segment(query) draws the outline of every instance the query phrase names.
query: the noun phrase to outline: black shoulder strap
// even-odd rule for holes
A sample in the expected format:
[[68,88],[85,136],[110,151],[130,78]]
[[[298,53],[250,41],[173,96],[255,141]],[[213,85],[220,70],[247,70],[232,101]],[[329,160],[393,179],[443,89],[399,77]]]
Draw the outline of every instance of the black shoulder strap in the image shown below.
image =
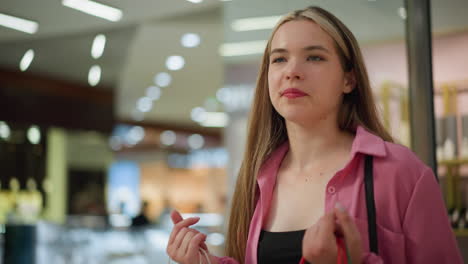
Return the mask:
[[374,196],[373,177],[373,157],[369,155],[365,155],[365,177],[364,181],[365,185],[366,201],[367,212],[368,218],[368,223],[369,243],[370,249],[374,254],[378,254],[378,244],[376,224],[376,212]]

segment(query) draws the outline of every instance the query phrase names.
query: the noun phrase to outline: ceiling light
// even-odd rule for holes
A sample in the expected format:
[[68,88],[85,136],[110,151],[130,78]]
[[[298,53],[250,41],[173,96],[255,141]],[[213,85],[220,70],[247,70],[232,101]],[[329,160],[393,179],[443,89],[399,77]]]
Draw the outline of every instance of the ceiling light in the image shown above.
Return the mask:
[[5,140],[9,138],[11,133],[11,132],[10,128],[6,122],[0,121],[0,138],[5,139]]
[[205,127],[224,127],[228,124],[229,120],[229,118],[227,114],[223,112],[210,112],[201,107],[195,107],[191,112],[191,119],[196,122]]
[[78,10],[82,12],[114,22],[119,21],[122,17],[122,11],[119,9],[105,5],[103,4],[88,0],[63,0],[62,3],[65,6]]
[[21,71],[26,71],[29,67],[34,58],[34,51],[31,49],[29,49],[24,55],[20,62],[20,66],[19,66]]
[[230,112],[245,111],[250,109],[254,94],[252,88],[248,86],[243,85],[236,86],[224,87],[218,90],[216,94],[217,99],[223,104],[223,110]]
[[189,136],[188,140],[188,144],[191,149],[199,149],[202,147],[203,147],[205,141],[203,137],[201,135],[197,134],[192,134],[194,135]]
[[147,92],[146,93],[147,97],[148,97],[153,100],[158,100],[160,98],[161,94],[161,89],[159,87],[155,86],[151,86],[147,88]]
[[145,133],[144,129],[140,126],[133,126],[128,132],[126,136],[126,138],[127,142],[131,145],[135,145],[144,139]]
[[156,75],[154,79],[155,84],[159,86],[160,87],[166,87],[169,85],[170,85],[172,79],[170,74],[169,74],[165,72],[161,72]]
[[106,40],[106,39],[105,35],[101,34],[100,34],[95,37],[92,45],[91,54],[94,59],[97,59],[101,57],[104,51]]
[[187,33],[182,36],[181,41],[182,46],[189,48],[195,47],[199,45],[200,43],[200,37],[198,34],[192,33]]
[[152,102],[151,98],[145,97],[141,97],[137,102],[137,109],[141,112],[149,112],[153,106],[153,102]]
[[160,140],[163,145],[169,146],[175,144],[176,140],[176,136],[175,132],[174,132],[170,130],[165,130],[167,131],[162,132],[160,136]]
[[90,68],[88,76],[88,81],[91,86],[95,86],[99,83],[101,76],[101,68],[99,65],[95,65]]
[[400,17],[404,20],[406,20],[407,16],[407,13],[405,8],[404,7],[400,7],[398,10],[398,13]]
[[250,31],[255,30],[270,29],[274,27],[278,22],[281,18],[283,16],[270,16],[266,17],[260,17],[246,18],[234,20],[231,24],[231,28],[235,31]]
[[231,96],[231,94],[230,89],[224,87],[222,88],[221,88],[217,91],[216,96],[217,100],[224,103],[224,102],[228,101],[228,100]]
[[173,55],[175,56],[169,56],[166,61],[166,66],[169,70],[173,70],[174,71],[182,69],[185,64],[185,61],[183,57],[178,55]]
[[247,55],[260,54],[264,52],[267,42],[266,40],[260,40],[258,41],[252,41],[232,43],[226,43],[221,45],[219,51],[221,55],[225,57],[234,56],[240,56]]
[[187,0],[188,2],[195,3],[200,3],[204,0]]
[[38,23],[34,21],[24,19],[4,14],[0,13],[0,25],[6,27],[16,30],[31,34],[33,34],[37,32],[38,28]]
[[204,108],[200,107],[196,107],[192,109],[191,114],[191,119],[196,122],[202,122],[204,118],[204,113],[207,111]]
[[27,137],[30,143],[33,144],[37,144],[39,143],[41,138],[41,134],[39,128],[36,126],[32,126],[28,129],[27,133]]
[[205,112],[203,115],[203,121],[199,122],[200,125],[206,127],[224,127],[228,124],[229,120],[229,116],[225,113],[221,112]]

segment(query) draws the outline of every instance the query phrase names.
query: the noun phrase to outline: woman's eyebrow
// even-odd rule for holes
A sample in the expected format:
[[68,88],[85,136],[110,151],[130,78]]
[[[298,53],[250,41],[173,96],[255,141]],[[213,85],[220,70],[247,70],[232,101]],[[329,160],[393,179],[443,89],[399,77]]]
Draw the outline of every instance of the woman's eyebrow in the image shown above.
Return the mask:
[[[328,49],[321,45],[312,45],[304,48],[302,49],[306,51],[321,50],[325,52],[330,53],[330,51]],[[271,55],[275,53],[288,53],[288,50],[283,48],[275,48],[277,49],[273,49],[270,54]]]
[[313,46],[308,46],[303,49],[307,51],[316,50],[320,50],[324,51],[328,53],[330,53],[330,51],[326,48],[320,45],[311,45]]
[[276,53],[286,53],[288,52],[287,49],[281,48],[275,48],[277,49],[273,49],[270,53],[270,55]]

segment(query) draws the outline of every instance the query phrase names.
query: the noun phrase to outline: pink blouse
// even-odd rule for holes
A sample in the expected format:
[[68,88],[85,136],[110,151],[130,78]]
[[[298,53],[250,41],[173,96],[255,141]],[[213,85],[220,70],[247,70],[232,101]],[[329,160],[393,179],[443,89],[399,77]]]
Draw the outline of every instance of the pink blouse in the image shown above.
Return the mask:
[[[339,171],[331,178],[326,187],[325,208],[326,212],[332,211],[336,202],[340,202],[345,207],[360,231],[365,253],[364,263],[405,263],[418,264],[463,263],[453,232],[450,226],[446,209],[440,188],[431,169],[418,159],[414,153],[404,146],[386,142],[362,128],[358,127],[351,151],[351,160],[343,169]],[[250,225],[244,264],[257,264],[257,250],[260,231],[266,220],[273,194],[278,169],[290,146],[286,142],[269,156],[260,170],[257,178],[259,197]],[[369,252],[365,191],[363,182],[364,176],[364,154],[374,156],[373,170],[374,174],[374,190],[376,209],[379,256]],[[217,260],[222,264],[237,264],[237,260],[227,257],[222,257]]]

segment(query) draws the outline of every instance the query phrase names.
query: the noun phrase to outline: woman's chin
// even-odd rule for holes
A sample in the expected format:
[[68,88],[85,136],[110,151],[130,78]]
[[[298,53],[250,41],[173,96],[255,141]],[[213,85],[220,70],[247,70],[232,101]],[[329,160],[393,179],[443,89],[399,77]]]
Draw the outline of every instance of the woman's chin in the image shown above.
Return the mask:
[[310,124],[314,119],[315,118],[311,115],[307,115],[303,112],[289,112],[282,115],[286,122],[294,123],[299,125],[300,124]]
[[286,111],[280,114],[285,120],[286,122],[301,126],[306,126],[308,127],[312,125],[321,123],[328,122],[330,118],[333,119],[332,116],[328,115],[320,115],[317,113],[312,113],[304,111]]

